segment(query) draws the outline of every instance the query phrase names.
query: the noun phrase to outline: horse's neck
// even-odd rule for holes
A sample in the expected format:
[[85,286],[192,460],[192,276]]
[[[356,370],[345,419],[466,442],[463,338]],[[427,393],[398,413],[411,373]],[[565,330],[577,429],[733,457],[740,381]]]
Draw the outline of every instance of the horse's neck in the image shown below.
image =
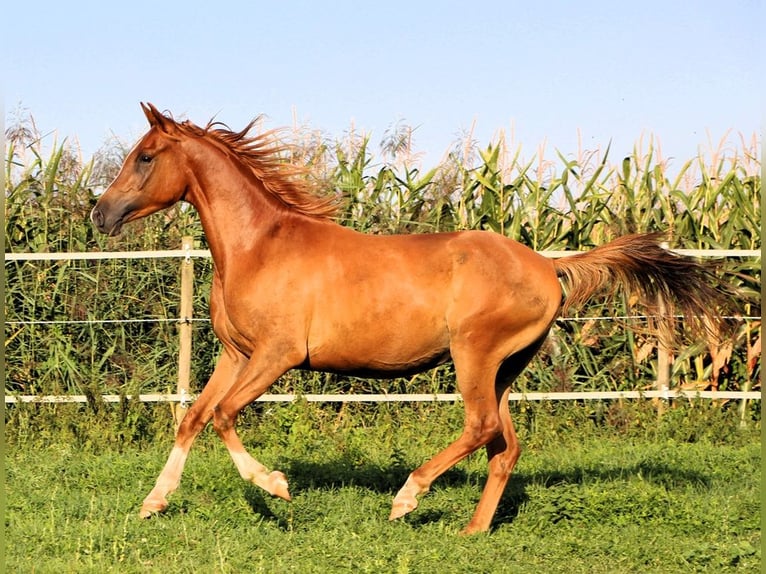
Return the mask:
[[200,180],[197,189],[191,190],[186,198],[198,211],[206,237],[216,264],[219,268],[224,269],[229,261],[257,248],[269,234],[269,230],[282,215],[275,203],[267,198],[265,190],[243,177],[231,177],[213,181]]

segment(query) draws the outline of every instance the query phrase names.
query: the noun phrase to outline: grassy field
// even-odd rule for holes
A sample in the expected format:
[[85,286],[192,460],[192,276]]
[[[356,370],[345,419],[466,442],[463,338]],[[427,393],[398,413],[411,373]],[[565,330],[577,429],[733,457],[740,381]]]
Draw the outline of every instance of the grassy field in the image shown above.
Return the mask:
[[168,407],[21,407],[7,412],[6,441],[7,505],[6,532],[7,572],[324,572],[606,572],[760,572],[760,422],[740,430],[736,410],[702,404],[675,406],[659,417],[651,403],[560,405],[546,404],[512,405],[525,450],[488,535],[457,536],[473,511],[485,477],[487,459],[483,453],[466,460],[435,483],[416,511],[398,523],[387,521],[392,497],[411,469],[443,447],[462,427],[461,405],[370,406],[354,405],[338,409],[307,404],[256,406],[246,412],[240,425],[244,442],[261,461],[286,472],[291,483],[292,504],[265,497],[260,490],[243,482],[213,432],[207,429],[193,449],[179,491],[172,496],[168,513],[150,520],[139,520],[137,510],[164,462],[172,440]]

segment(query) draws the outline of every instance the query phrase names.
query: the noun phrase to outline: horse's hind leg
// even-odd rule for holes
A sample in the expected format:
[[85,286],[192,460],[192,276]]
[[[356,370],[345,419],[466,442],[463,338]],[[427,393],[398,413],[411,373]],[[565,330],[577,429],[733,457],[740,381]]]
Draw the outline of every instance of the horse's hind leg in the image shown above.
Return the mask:
[[486,447],[489,464],[488,477],[482,495],[469,524],[462,530],[460,534],[469,534],[487,531],[514,467],[521,453],[518,439],[510,415],[508,404],[509,387],[502,395],[499,405],[499,412],[503,428],[502,434],[488,443]]
[[488,361],[476,353],[464,352],[454,349],[452,353],[459,387],[463,398],[465,411],[465,423],[463,431],[459,437],[445,449],[411,473],[403,487],[399,491],[394,499],[389,519],[393,520],[403,516],[416,508],[418,504],[417,497],[428,491],[432,482],[462,459],[501,435],[502,427],[495,388],[495,380],[498,362]]
[[482,496],[472,519],[462,533],[466,534],[488,530],[493,516],[520,452],[518,441],[511,419],[507,401],[510,384],[523,369],[536,352],[544,339],[543,335],[535,342],[514,353],[498,367],[500,360],[493,360],[490,354],[480,357],[475,354],[452,351],[458,383],[465,404],[465,427],[460,437],[445,449],[413,472],[395,497],[390,519],[396,519],[415,509],[418,505],[417,496],[427,492],[433,481],[459,461],[486,444],[490,461],[488,478]]
[[543,341],[544,337],[536,343],[509,358],[501,367],[497,376],[496,391],[499,396],[498,411],[502,426],[502,434],[489,442],[486,447],[489,464],[488,477],[482,495],[471,520],[461,533],[468,534],[487,531],[516,463],[520,456],[521,450],[510,413],[508,399],[511,384],[536,353]]

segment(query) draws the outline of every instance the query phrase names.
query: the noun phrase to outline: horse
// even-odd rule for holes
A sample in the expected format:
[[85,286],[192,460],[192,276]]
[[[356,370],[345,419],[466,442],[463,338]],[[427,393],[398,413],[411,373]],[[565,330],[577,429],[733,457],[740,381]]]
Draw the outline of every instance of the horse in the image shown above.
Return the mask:
[[716,325],[715,304],[721,297],[712,272],[703,264],[663,248],[658,233],[625,235],[591,250],[552,260],[501,234],[478,230],[423,234],[377,235],[360,233],[334,221],[338,201],[329,194],[319,194],[307,181],[305,168],[285,160],[285,146],[272,130],[253,135],[255,120],[238,133],[212,120],[204,127],[176,119],[149,103],[140,103],[150,128],[127,155],[119,172],[92,209],[91,220],[100,232],[117,236],[125,224],[183,201],[197,209],[212,256],[214,270],[209,304],[212,327],[223,348],[212,375],[180,423],[171,452],[155,484],[142,503],[140,515],[147,518],[168,508],[167,496],[177,489],[192,443],[209,422],[224,443],[242,478],[289,502],[288,482],[282,471],[270,471],[247,452],[234,427],[240,411],[263,394],[277,378],[294,368],[368,377],[389,378],[417,373],[452,360],[464,408],[464,428],[458,438],[411,473],[393,499],[389,520],[399,519],[417,508],[419,499],[438,477],[473,452],[485,446],[489,463],[485,487],[463,534],[487,531],[521,451],[509,410],[508,395],[514,380],[539,350],[558,315],[598,294],[612,297],[618,287],[639,296],[649,309],[661,308],[668,318],[680,312],[693,325]]

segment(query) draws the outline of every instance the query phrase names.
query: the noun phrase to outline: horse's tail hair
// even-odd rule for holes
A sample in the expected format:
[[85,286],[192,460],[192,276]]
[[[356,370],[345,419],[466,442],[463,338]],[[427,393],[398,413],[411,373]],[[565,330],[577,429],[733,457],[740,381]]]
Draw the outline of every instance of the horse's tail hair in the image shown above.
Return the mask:
[[661,233],[625,235],[590,251],[554,260],[554,265],[564,290],[563,313],[583,304],[596,294],[605,293],[612,297],[619,286],[631,295],[637,295],[639,302],[656,327],[661,338],[667,343],[672,342],[676,315],[682,315],[693,336],[705,336],[718,339],[728,330],[725,316],[732,303],[732,292],[722,285],[714,266],[672,252],[661,246],[665,236]]

